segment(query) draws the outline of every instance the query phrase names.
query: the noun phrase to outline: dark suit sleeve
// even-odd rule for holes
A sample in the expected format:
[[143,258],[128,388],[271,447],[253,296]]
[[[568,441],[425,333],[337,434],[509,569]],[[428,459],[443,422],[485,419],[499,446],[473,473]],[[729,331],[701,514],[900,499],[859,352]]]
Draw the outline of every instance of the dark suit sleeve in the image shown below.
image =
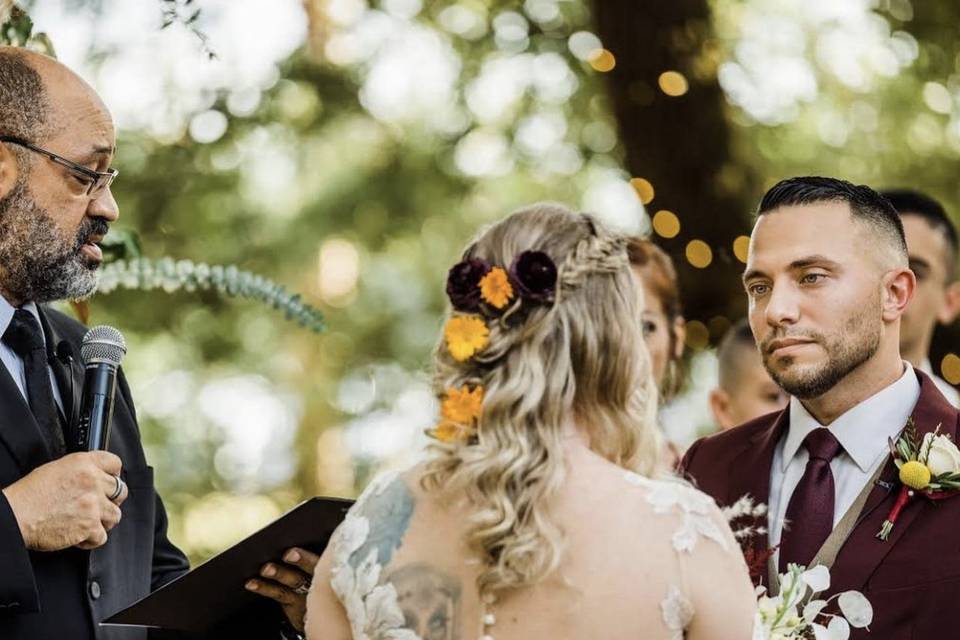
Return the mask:
[[703,440],[702,438],[694,442],[687,450],[678,467],[678,474],[682,477],[686,478],[689,480],[695,480],[691,473],[691,469],[693,465],[693,460]]
[[[155,501],[154,549],[151,576],[151,590],[156,590],[189,570],[189,562],[183,552],[172,543],[167,536],[168,518],[161,498],[157,493]],[[126,380],[121,369],[118,379],[118,388],[131,412],[135,423],[138,425],[130,391]]]
[[17,614],[39,612],[39,599],[30,558],[13,511],[5,496],[0,492],[0,615],[11,613]]

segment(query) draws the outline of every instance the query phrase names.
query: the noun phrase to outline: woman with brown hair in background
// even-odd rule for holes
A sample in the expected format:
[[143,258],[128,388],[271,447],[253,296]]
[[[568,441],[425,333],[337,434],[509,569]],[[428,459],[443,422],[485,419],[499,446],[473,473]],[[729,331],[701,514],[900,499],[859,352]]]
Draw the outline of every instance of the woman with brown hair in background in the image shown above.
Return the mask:
[[[642,286],[645,302],[641,320],[645,342],[650,355],[653,377],[659,391],[661,403],[668,402],[678,394],[684,383],[683,355],[686,333],[685,321],[683,317],[676,270],[670,257],[649,239],[635,237],[628,240],[627,249],[632,269]],[[663,463],[669,468],[675,468],[683,453],[675,444],[664,439]]]

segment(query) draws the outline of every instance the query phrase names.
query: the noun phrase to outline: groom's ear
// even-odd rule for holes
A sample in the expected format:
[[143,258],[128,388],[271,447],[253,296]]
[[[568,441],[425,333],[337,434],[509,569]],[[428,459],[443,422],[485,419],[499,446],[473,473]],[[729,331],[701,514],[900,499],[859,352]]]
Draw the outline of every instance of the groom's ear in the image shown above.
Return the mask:
[[882,278],[882,319],[886,322],[891,322],[900,318],[913,296],[916,288],[916,275],[908,268],[899,268],[887,272]]

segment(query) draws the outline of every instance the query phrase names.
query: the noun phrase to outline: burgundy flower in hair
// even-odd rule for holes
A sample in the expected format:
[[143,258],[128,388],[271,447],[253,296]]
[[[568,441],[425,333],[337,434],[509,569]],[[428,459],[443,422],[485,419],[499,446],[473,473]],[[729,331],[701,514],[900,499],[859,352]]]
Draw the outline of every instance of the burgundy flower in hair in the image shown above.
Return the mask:
[[525,251],[516,258],[510,268],[509,272],[511,279],[516,285],[520,296],[524,299],[542,303],[551,302],[554,298],[557,276],[557,269],[551,258],[545,253],[538,251]]
[[481,299],[481,293],[479,285],[480,280],[491,270],[491,265],[485,260],[478,258],[472,258],[460,262],[450,269],[447,281],[446,292],[454,308],[460,311],[469,312],[479,311]]

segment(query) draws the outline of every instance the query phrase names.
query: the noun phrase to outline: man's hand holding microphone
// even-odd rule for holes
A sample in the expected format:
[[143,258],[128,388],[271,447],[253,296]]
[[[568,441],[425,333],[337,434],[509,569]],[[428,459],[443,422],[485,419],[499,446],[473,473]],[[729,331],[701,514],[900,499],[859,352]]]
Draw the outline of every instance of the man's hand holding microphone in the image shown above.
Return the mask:
[[70,454],[41,466],[3,490],[16,518],[26,547],[36,551],[57,551],[75,546],[84,549],[94,549],[106,543],[109,533],[121,520],[121,506],[129,492],[120,477],[122,465],[120,458],[108,451],[89,451]]
[[118,369],[126,350],[125,340],[117,329],[107,326],[98,326],[89,330],[82,340],[81,355],[85,369],[76,446],[84,451],[70,454],[41,466],[2,490],[16,517],[26,548],[37,551],[57,551],[75,546],[84,549],[94,549],[107,543],[108,532],[122,519],[120,506],[128,497],[128,489],[121,478],[122,462],[118,456],[107,451]]

